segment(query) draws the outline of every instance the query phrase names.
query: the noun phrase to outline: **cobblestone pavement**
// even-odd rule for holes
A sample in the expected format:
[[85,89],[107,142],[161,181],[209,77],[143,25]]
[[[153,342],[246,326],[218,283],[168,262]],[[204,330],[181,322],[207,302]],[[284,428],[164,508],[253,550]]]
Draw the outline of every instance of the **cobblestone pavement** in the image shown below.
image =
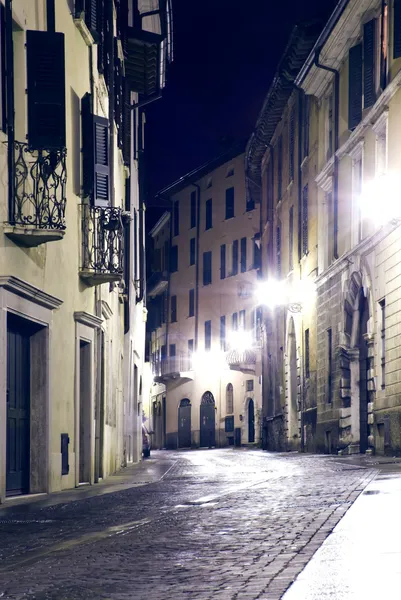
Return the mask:
[[157,454],[161,460],[171,460],[172,466],[162,480],[90,498],[48,506],[20,506],[0,512],[0,599],[71,600],[80,599],[191,600],[278,600],[376,473],[373,469],[347,463],[336,457],[289,454],[271,454],[259,451],[219,449]]

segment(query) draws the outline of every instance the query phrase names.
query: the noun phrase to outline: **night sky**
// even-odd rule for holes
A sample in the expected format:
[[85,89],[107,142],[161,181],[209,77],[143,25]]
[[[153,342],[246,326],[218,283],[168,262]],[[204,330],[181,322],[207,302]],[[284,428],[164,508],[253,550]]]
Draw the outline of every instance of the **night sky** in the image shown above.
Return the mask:
[[173,0],[174,26],[174,63],[169,69],[167,83],[162,99],[147,107],[146,145],[148,225],[152,225],[162,212],[162,207],[155,205],[154,196],[158,190],[219,153],[227,143],[247,139],[251,133],[280,58],[284,50],[293,26],[297,23],[316,18],[326,20],[336,4],[336,0],[224,0]]

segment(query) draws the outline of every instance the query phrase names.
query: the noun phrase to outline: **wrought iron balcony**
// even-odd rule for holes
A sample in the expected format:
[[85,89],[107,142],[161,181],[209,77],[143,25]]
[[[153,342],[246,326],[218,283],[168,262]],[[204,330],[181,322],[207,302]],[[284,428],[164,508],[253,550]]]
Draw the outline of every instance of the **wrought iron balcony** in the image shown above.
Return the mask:
[[260,349],[255,347],[256,348],[242,349],[244,350],[235,349],[229,350],[226,354],[226,360],[228,364],[230,369],[238,371],[245,373],[253,374],[256,372],[257,364],[258,360],[260,360]]
[[183,355],[174,356],[165,358],[152,362],[152,370],[155,382],[160,383],[165,383],[170,380],[184,379],[193,380],[193,372],[192,356]]
[[9,219],[4,228],[4,233],[15,242],[28,247],[33,247],[43,243],[63,239],[66,227],[65,215],[66,203],[66,148],[56,149],[31,149],[28,144],[16,141],[14,145],[14,180],[9,182],[13,189],[13,199],[12,204],[9,208]]
[[102,207],[86,204],[81,205],[82,213],[82,265],[80,276],[89,285],[96,285],[104,283],[118,281],[122,278],[124,266],[124,229],[126,222],[126,215],[120,208],[112,207]]
[[160,272],[162,271],[155,271],[148,280],[147,285],[147,292],[149,297],[153,298],[163,293],[167,289],[168,283],[168,276],[166,271]]

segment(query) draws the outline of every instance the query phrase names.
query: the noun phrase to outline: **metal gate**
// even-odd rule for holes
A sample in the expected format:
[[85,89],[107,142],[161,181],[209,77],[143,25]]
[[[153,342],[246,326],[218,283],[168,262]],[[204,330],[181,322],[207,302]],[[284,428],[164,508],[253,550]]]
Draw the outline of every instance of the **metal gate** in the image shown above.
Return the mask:
[[187,447],[191,447],[191,404],[189,398],[181,400],[178,412],[178,447],[183,448]]
[[254,407],[254,403],[252,399],[249,399],[248,406],[248,443],[253,443],[255,440],[255,422]]
[[200,409],[200,447],[209,447],[215,446],[215,401],[212,392],[205,392],[202,397]]
[[23,323],[9,315],[7,329],[7,420],[6,443],[6,491],[8,495],[29,493],[30,455],[30,340]]

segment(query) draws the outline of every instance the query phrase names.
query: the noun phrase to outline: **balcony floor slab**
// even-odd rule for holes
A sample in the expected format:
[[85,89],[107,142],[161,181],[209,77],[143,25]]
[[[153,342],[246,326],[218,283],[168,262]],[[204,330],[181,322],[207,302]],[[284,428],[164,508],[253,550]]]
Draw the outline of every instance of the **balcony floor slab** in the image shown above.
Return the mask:
[[44,243],[62,240],[66,230],[56,229],[41,229],[20,225],[4,225],[3,230],[4,234],[15,243],[24,247],[36,247]]

